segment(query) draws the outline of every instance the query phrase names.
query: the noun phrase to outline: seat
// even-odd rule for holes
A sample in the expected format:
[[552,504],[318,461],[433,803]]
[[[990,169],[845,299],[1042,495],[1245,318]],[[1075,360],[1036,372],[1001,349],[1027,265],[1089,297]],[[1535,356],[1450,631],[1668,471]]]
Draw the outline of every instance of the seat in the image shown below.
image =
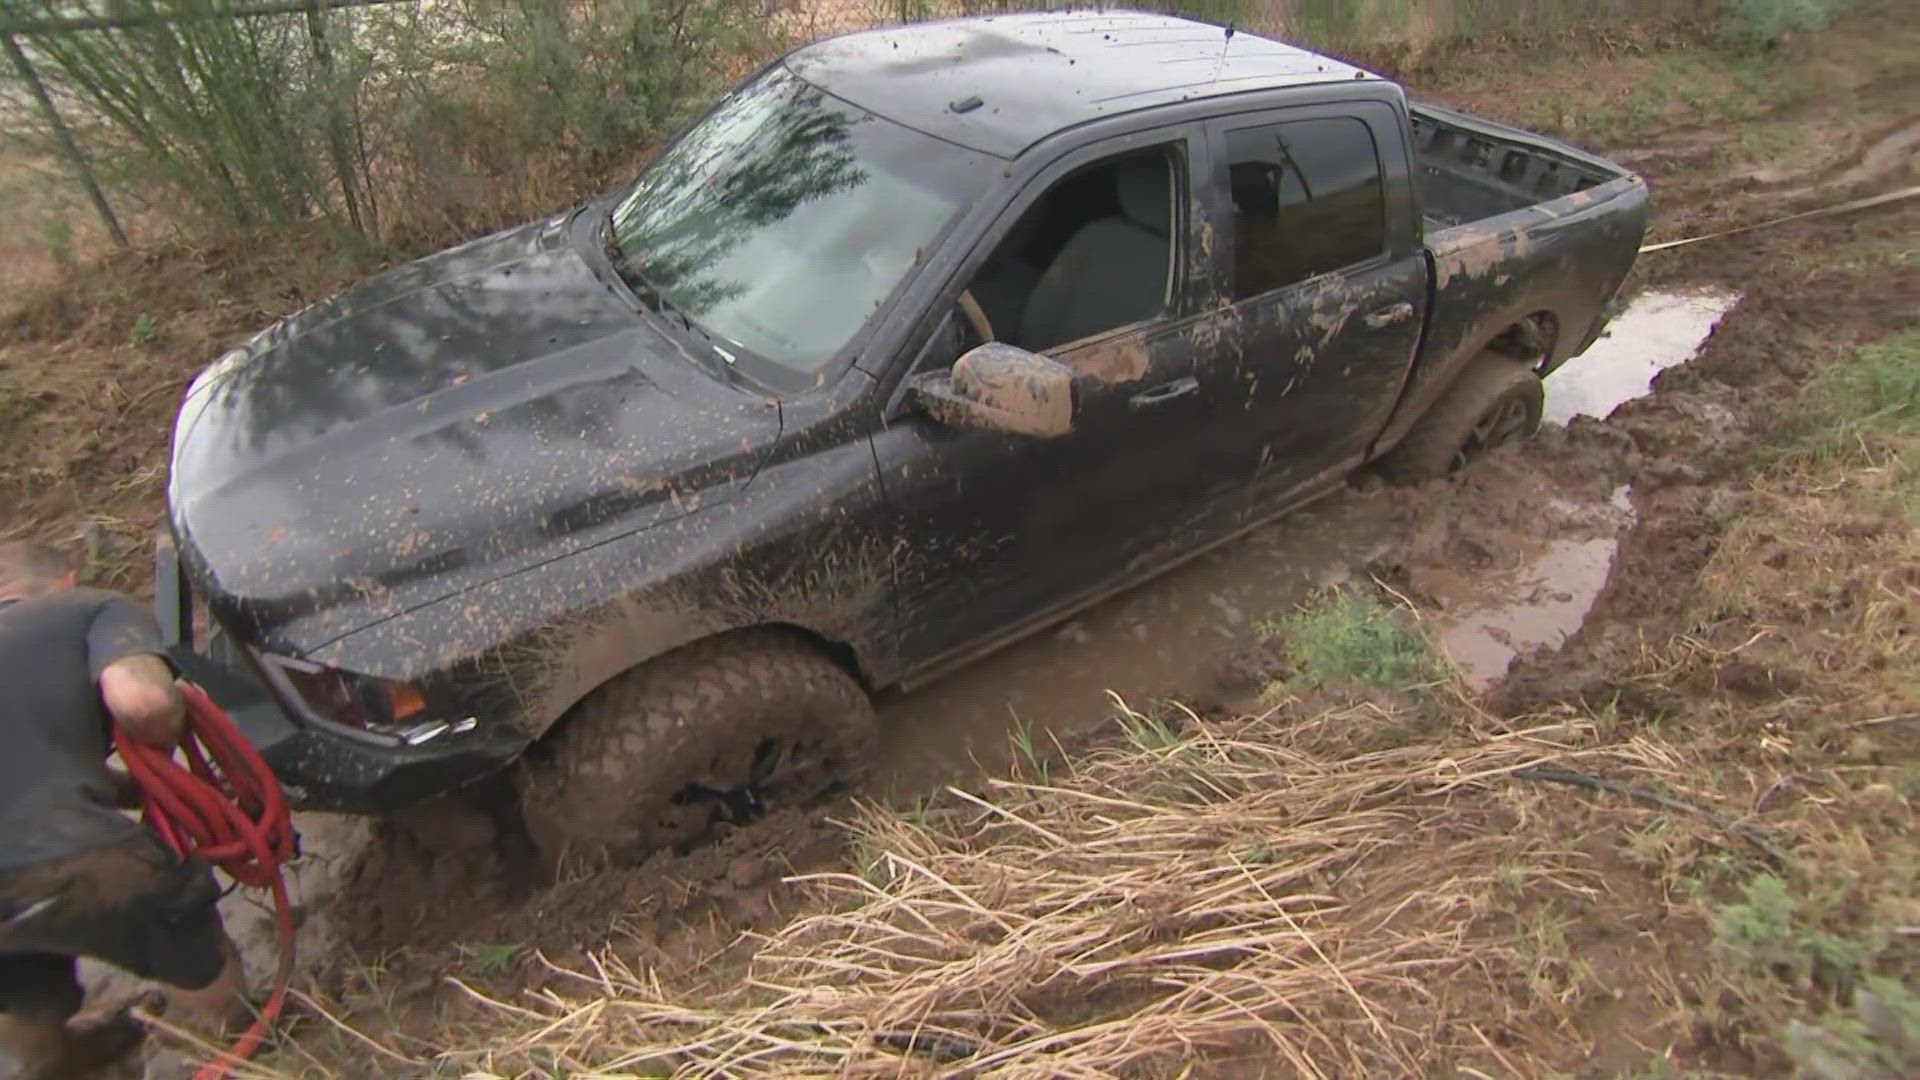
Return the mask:
[[1165,311],[1171,260],[1172,178],[1166,159],[1157,156],[1124,163],[1116,170],[1116,191],[1120,213],[1084,224],[1063,246],[1029,298],[1022,315],[1018,344],[1035,353],[1124,325],[1157,317]]

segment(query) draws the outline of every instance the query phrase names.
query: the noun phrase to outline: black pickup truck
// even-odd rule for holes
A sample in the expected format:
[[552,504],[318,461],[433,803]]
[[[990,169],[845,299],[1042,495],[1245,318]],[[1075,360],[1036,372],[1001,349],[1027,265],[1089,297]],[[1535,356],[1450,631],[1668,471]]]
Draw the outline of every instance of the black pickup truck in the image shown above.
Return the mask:
[[182,667],[233,711],[302,807],[381,811],[512,776],[539,840],[617,854],[687,840],[762,803],[809,799],[859,775],[876,736],[871,692],[927,680],[1301,506],[1369,463],[1398,478],[1433,478],[1539,425],[1543,376],[1594,342],[1641,243],[1649,206],[1642,180],[1568,145],[1408,101],[1400,86],[1327,57],[1204,23],[1134,13],[1080,12],[962,20],[848,35],[794,51],[761,70],[687,128],[627,187],[564,212],[400,267],[290,317],[219,358],[189,388],[175,428],[157,597]]

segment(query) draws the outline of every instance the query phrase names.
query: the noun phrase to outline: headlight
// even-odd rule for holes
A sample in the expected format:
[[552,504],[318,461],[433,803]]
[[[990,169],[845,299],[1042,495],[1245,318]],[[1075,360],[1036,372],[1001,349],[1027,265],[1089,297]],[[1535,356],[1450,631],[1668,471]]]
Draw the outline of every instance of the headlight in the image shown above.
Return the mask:
[[278,689],[312,716],[339,725],[397,739],[407,739],[427,705],[420,691],[405,683],[373,677],[267,653],[254,654]]

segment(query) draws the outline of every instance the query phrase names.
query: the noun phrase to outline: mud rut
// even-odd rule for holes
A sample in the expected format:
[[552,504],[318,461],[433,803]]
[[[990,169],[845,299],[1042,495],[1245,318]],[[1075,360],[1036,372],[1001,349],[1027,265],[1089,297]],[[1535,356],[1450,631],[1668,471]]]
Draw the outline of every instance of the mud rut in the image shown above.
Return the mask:
[[[1204,711],[1250,705],[1265,664],[1253,627],[1328,584],[1376,583],[1412,602],[1494,711],[1511,712],[1555,701],[1607,700],[1601,657],[1658,620],[1712,551],[1711,506],[1749,440],[1744,417],[1803,373],[1781,367],[1796,341],[1840,327],[1869,339],[1914,306],[1906,285],[1891,280],[1883,293],[1807,294],[1797,253],[1827,228],[1915,236],[1920,215],[1911,204],[1867,216],[1645,257],[1629,289],[1739,288],[1745,299],[1722,322],[1697,362],[1666,371],[1649,396],[1625,403],[1604,421],[1581,415],[1454,478],[1407,493],[1367,475],[1305,511],[924,690],[882,700],[886,763],[866,796],[901,803],[1011,760],[1010,733],[1024,723],[1045,743],[1071,751],[1110,717],[1112,693],[1137,706],[1172,698]],[[435,807],[374,823],[311,815],[300,822],[307,854],[297,874],[308,915],[301,943],[310,978],[346,999],[383,1009],[403,1031],[408,1001],[430,1010],[443,976],[471,959],[474,943],[513,942],[561,959],[616,938],[669,978],[711,971],[741,930],[771,925],[788,902],[780,877],[845,856],[831,810],[779,812],[689,856],[662,855],[642,867],[571,879],[531,896],[504,877],[492,854],[491,827],[477,814]],[[1830,157],[1792,174],[1727,178],[1712,172],[1713,144],[1706,133],[1615,153],[1652,178],[1660,240],[1920,181],[1920,124],[1866,132]],[[263,915],[235,896],[230,919],[263,970],[272,945]],[[369,999],[369,966],[386,974]]]

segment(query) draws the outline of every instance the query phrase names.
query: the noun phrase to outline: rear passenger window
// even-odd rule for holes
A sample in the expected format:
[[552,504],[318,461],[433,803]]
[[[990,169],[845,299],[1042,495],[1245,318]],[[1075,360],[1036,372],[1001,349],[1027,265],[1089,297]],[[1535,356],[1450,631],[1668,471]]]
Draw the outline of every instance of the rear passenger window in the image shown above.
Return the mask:
[[1378,153],[1366,123],[1352,117],[1294,121],[1232,131],[1227,134],[1232,199],[1236,209],[1235,299],[1245,299],[1375,257],[1385,249],[1385,201]]

